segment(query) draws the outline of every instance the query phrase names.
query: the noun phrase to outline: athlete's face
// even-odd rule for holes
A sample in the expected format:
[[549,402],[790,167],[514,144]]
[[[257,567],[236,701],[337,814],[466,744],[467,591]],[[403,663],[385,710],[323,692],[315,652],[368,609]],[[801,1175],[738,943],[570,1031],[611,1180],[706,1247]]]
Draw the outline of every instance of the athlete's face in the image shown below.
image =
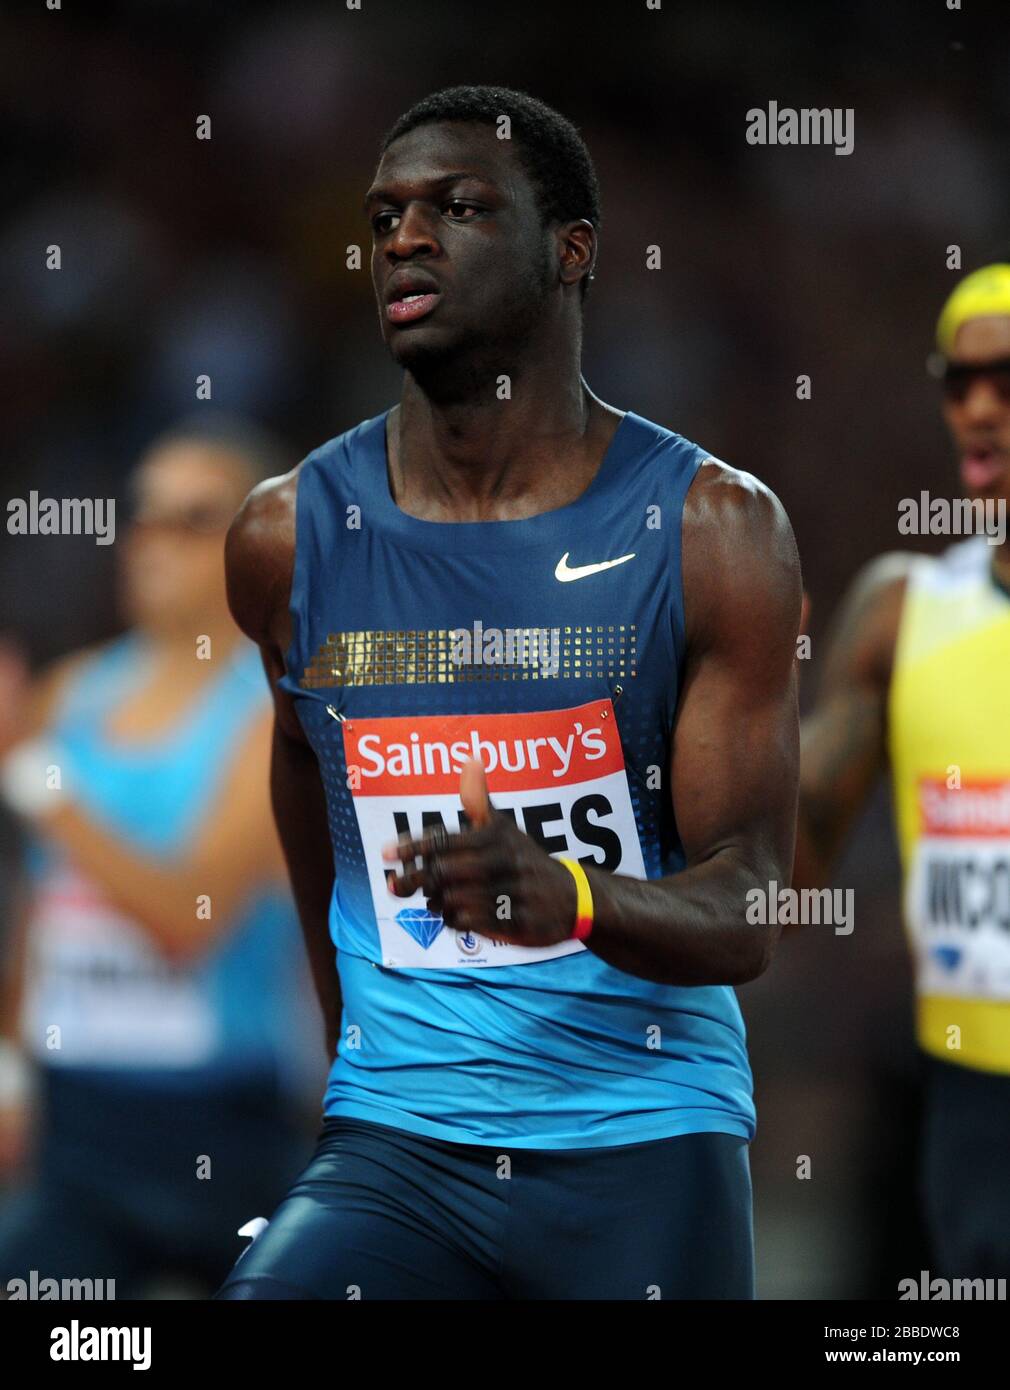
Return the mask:
[[[960,459],[961,482],[967,494],[972,497],[1010,499],[1010,369],[990,374],[966,375],[955,394],[945,393],[944,416]],[[952,366],[983,366],[1008,361],[1010,357],[1010,316],[987,316],[967,320],[958,330],[949,360]]]
[[[372,273],[383,336],[397,362],[408,369],[448,360],[469,349],[522,343],[544,312],[550,290],[558,285],[552,259],[556,243],[553,233],[542,225],[533,186],[509,140],[499,140],[493,127],[473,123],[447,122],[422,126],[395,141],[382,157],[364,205],[373,229]],[[404,294],[421,293],[422,299],[404,303]]]
[[212,443],[195,440],[167,444],[146,456],[132,475],[133,514],[120,557],[120,593],[127,620],[149,631],[167,633],[192,629],[194,639],[208,626],[221,624],[227,611],[224,577],[223,545],[228,526],[252,483],[243,462]]

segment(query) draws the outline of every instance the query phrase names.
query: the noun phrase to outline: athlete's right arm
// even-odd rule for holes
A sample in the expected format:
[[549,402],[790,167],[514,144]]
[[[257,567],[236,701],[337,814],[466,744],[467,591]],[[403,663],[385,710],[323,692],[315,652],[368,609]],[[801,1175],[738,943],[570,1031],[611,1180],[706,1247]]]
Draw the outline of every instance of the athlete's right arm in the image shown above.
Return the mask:
[[848,834],[887,762],[887,704],[905,586],[913,557],[903,553],[889,553],[872,562],[857,577],[846,596],[830,635],[823,673],[814,709],[801,725],[801,767],[796,852],[792,885],[798,889],[823,886],[828,880]]
[[270,779],[272,806],[293,889],[314,981],[324,1015],[329,1056],[335,1053],[340,1021],[340,996],[334,949],[329,932],[329,909],[334,877],[325,796],[318,763],[301,727],[291,696],[277,684],[285,672],[285,656],[291,641],[289,605],[295,553],[295,505],[299,470],[261,484],[251,493],[232,524],[226,542],[226,570],[229,604],[238,626],[258,644],[275,705]]

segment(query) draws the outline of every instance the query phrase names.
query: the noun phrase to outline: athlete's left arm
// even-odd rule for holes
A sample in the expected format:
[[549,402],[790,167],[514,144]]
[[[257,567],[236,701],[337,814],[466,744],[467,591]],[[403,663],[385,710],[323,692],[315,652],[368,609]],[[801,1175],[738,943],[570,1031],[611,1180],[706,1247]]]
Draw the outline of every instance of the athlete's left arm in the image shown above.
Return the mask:
[[684,505],[682,570],[686,629],[686,652],[669,769],[671,797],[686,860],[683,872],[651,882],[589,871],[596,912],[589,947],[617,968],[645,978],[680,985],[737,984],[757,977],[770,962],[778,928],[748,921],[748,893],[755,889],[765,896],[789,884],[794,847],[799,761],[799,741],[795,655],[802,597],[798,556],[789,520],[777,498],[755,478],[711,460],[701,466]]
[[[631,975],[675,985],[738,984],[758,976],[770,960],[777,928],[748,922],[748,891],[789,883],[794,848],[799,744],[795,657],[802,596],[797,553],[790,525],[778,500],[757,480],[713,461],[703,464],[687,496],[682,527],[686,644],[682,689],[673,732],[670,777],[671,796],[687,863],[683,872],[650,882],[587,868],[595,915],[586,946],[609,963]],[[481,764],[470,760],[463,771],[460,796],[473,828],[459,834],[430,833],[387,847],[386,860],[404,871],[389,878],[390,891],[401,898],[421,890],[449,928],[530,946],[553,945],[569,936],[575,921],[576,891],[572,874],[489,802]]]

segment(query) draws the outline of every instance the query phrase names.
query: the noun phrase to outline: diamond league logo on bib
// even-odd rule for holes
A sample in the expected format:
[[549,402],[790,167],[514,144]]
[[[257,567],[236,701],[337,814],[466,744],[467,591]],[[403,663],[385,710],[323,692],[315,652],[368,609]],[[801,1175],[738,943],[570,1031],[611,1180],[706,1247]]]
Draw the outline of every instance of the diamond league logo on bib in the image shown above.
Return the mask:
[[459,798],[460,771],[469,757],[481,758],[493,804],[552,855],[569,855],[588,865],[642,879],[646,876],[618,730],[609,697],[573,708],[530,713],[356,718],[342,726],[348,780],[364,852],[383,965],[388,967],[453,969],[525,964],[584,951],[582,942],[566,940],[548,947],[528,948],[466,932],[444,931],[441,917],[429,911],[421,891],[405,903],[388,892],[381,846],[407,833],[417,837],[439,825],[451,833],[466,827]]
[[960,948],[951,946],[935,946],[932,952],[933,957],[946,971],[954,971],[961,962],[963,952]]
[[423,949],[427,950],[437,938],[443,927],[443,919],[439,915],[431,913],[427,909],[405,908],[396,913],[395,919]]

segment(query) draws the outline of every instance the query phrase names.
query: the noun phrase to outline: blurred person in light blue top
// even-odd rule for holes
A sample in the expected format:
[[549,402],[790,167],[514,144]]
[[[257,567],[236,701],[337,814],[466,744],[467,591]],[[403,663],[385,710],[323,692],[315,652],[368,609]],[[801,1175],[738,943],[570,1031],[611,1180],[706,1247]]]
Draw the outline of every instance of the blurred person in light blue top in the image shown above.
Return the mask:
[[0,1213],[0,1289],[16,1278],[114,1278],[116,1297],[138,1296],[165,1274],[209,1290],[242,1249],[237,1229],[251,1218],[268,1215],[307,1155],[305,1098],[324,1057],[321,1038],[311,1037],[304,954],[269,806],[271,714],[256,648],[239,633],[227,612],[222,545],[229,521],[250,486],[279,466],[279,446],[249,424],[210,414],[176,428],[152,444],[132,476],[132,514],[118,553],[126,632],[112,641],[65,657],[6,704],[0,723],[5,798],[27,819],[28,847],[24,900],[10,949],[0,1043],[0,1159],[16,1189]]

